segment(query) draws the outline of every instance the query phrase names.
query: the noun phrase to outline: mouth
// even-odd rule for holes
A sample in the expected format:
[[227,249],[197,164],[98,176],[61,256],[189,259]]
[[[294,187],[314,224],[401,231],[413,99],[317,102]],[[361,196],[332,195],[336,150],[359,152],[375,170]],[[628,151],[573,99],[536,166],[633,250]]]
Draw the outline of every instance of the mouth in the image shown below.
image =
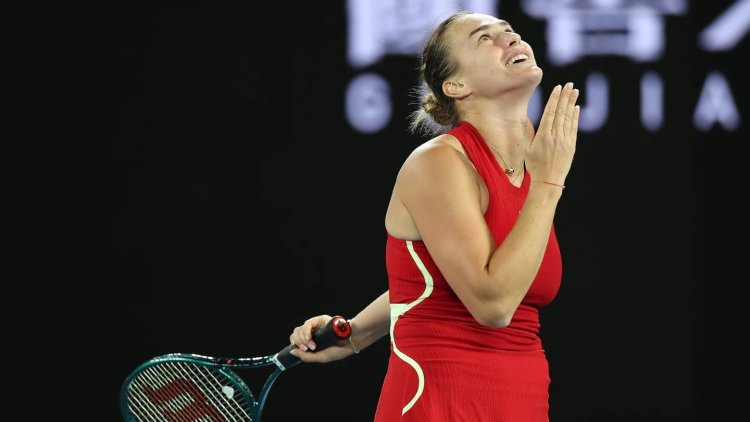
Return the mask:
[[518,54],[517,54],[512,57],[506,62],[506,66],[508,66],[525,62],[529,60],[529,58],[526,54],[522,53]]

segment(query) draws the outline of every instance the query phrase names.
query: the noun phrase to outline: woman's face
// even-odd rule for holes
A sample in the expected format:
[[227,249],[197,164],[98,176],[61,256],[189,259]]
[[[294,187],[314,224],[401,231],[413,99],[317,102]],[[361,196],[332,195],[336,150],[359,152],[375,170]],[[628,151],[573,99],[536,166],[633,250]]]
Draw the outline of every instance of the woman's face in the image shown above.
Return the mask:
[[447,33],[451,51],[458,63],[458,70],[455,79],[468,86],[472,94],[482,97],[490,98],[520,87],[528,87],[535,88],[541,80],[543,72],[536,64],[532,48],[515,33],[509,23],[489,15],[479,14],[471,14],[456,20]]

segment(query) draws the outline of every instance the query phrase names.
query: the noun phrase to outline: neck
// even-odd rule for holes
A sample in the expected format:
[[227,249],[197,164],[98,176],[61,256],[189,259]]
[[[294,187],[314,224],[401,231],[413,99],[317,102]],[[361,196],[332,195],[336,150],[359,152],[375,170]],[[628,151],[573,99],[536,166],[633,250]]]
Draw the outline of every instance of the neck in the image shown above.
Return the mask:
[[535,89],[540,81],[538,77],[534,81],[510,86],[501,87],[487,95],[482,95],[478,92],[473,92],[466,97],[456,102],[457,110],[462,120],[466,121],[474,126],[495,153],[501,156],[501,161],[505,162],[504,170],[514,167],[515,171],[523,173],[525,153],[534,138],[535,130],[528,116],[528,107]]
[[487,143],[491,145],[500,152],[504,161],[510,166],[516,166],[518,170],[519,164],[523,161],[526,149],[534,137],[534,128],[527,115],[527,104],[511,109],[504,107],[496,107],[486,108],[480,112],[466,112],[462,119],[472,124],[479,132]]

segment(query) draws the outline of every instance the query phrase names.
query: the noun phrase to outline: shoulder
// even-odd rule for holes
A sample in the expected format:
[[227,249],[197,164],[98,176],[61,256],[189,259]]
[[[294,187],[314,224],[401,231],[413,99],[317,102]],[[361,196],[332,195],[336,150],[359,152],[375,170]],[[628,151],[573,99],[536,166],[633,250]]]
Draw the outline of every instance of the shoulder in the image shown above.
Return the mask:
[[456,137],[450,134],[442,134],[427,141],[416,148],[412,152],[405,161],[402,167],[402,172],[428,172],[457,170],[464,169],[468,161],[468,158],[461,144]]
[[414,149],[404,162],[396,178],[396,188],[402,199],[413,196],[420,198],[436,190],[446,192],[457,190],[469,192],[473,186],[477,185],[477,179],[478,175],[460,143],[455,137],[449,134],[443,134],[431,139]]

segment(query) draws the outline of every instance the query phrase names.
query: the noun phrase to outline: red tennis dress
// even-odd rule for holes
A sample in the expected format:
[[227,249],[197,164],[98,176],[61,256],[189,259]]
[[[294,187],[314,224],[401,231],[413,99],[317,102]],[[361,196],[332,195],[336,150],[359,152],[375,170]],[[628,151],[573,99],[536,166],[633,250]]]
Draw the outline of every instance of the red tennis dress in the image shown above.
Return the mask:
[[[494,329],[481,325],[471,315],[447,283],[421,241],[405,241],[387,234],[386,255],[391,313],[390,340],[391,353],[375,416],[375,422],[464,422],[548,422],[548,392],[550,382],[547,359],[539,336],[539,308],[550,303],[559,291],[562,273],[560,251],[553,226],[541,266],[527,294],[517,309],[508,327]],[[478,131],[470,123],[464,122],[449,132],[460,141],[489,189],[489,206],[484,216],[498,246],[512,229],[528,193],[530,178],[527,172],[520,188],[511,184]]]

